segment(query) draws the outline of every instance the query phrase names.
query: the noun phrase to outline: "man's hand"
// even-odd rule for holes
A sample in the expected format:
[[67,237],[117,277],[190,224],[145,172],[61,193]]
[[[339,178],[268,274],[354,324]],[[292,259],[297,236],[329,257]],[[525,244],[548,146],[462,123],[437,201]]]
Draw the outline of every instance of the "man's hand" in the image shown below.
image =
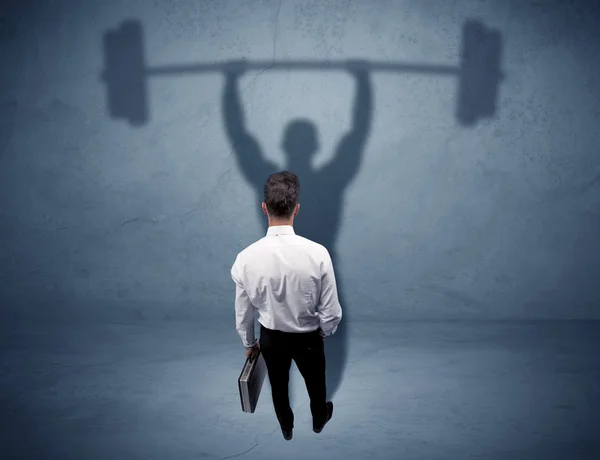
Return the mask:
[[222,67],[226,77],[231,78],[238,78],[245,73],[248,67],[248,63],[246,59],[240,59],[238,60],[233,60],[225,62]]
[[246,354],[245,352],[246,358],[252,357],[253,359],[254,358],[258,355],[259,349],[259,343],[257,342],[253,347],[247,348],[246,349]]
[[355,75],[367,75],[370,70],[370,64],[367,60],[354,59],[346,60],[345,66],[347,70],[351,73]]
[[319,327],[317,331],[318,331],[319,335],[324,343],[325,340],[325,336],[323,335],[322,334],[322,329]]

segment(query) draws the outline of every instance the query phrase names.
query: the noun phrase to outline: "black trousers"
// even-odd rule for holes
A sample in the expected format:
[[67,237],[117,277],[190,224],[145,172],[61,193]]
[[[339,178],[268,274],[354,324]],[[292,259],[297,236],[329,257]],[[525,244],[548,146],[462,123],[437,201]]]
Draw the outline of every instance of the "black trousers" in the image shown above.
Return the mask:
[[305,382],[310,401],[310,406],[314,426],[320,426],[326,419],[326,385],[324,344],[318,330],[307,333],[293,333],[267,329],[261,323],[260,342],[260,349],[265,361],[272,390],[272,397],[276,415],[282,429],[288,431],[294,427],[294,415],[290,406],[288,388],[290,367],[293,358]]

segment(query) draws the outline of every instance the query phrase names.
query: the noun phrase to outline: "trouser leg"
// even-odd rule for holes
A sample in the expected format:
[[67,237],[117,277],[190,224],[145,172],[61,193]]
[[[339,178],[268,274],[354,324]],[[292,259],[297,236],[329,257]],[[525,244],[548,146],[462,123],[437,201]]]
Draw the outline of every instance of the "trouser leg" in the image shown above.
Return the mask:
[[292,429],[294,425],[294,415],[290,406],[288,386],[289,384],[289,373],[292,359],[288,342],[284,334],[276,333],[280,331],[271,331],[261,326],[260,347],[266,365],[272,392],[272,396],[275,412],[280,425],[283,430],[288,431]]
[[300,372],[304,379],[310,400],[310,405],[314,426],[320,426],[325,422],[327,414],[326,411],[326,381],[325,362],[324,343],[318,332],[308,334],[294,347],[292,356]]

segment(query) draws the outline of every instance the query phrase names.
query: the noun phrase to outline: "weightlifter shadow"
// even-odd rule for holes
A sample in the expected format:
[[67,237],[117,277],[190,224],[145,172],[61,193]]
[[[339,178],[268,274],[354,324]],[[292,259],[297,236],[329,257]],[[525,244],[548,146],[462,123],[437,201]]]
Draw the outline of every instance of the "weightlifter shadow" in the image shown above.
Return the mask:
[[348,69],[356,81],[356,93],[352,114],[351,127],[338,144],[333,159],[317,171],[311,164],[319,148],[317,129],[309,119],[298,119],[290,122],[286,127],[281,146],[287,158],[287,164],[283,169],[263,157],[258,141],[247,131],[239,91],[240,70],[225,71],[225,84],[222,100],[225,130],[235,153],[237,161],[246,181],[253,187],[257,196],[256,212],[266,234],[267,225],[266,218],[259,204],[263,201],[263,186],[268,176],[284,169],[294,172],[299,178],[301,186],[299,202],[302,206],[294,221],[295,232],[326,247],[331,255],[336,277],[339,301],[342,307],[343,317],[335,334],[325,339],[328,400],[339,390],[346,364],[348,349],[348,331],[352,310],[355,306],[347,300],[340,271],[340,258],[336,250],[335,243],[339,232],[343,206],[344,191],[358,172],[371,125],[373,106],[372,86],[365,65],[349,65]]

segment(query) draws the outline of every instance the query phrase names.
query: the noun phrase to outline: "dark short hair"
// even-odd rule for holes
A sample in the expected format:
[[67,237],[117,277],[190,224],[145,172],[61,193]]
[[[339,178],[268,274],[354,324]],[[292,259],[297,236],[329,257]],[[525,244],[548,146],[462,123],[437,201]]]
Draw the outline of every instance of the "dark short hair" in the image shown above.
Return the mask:
[[300,190],[299,178],[293,173],[289,171],[282,171],[269,176],[264,185],[264,200],[270,217],[286,219],[292,216],[295,207],[298,202]]

